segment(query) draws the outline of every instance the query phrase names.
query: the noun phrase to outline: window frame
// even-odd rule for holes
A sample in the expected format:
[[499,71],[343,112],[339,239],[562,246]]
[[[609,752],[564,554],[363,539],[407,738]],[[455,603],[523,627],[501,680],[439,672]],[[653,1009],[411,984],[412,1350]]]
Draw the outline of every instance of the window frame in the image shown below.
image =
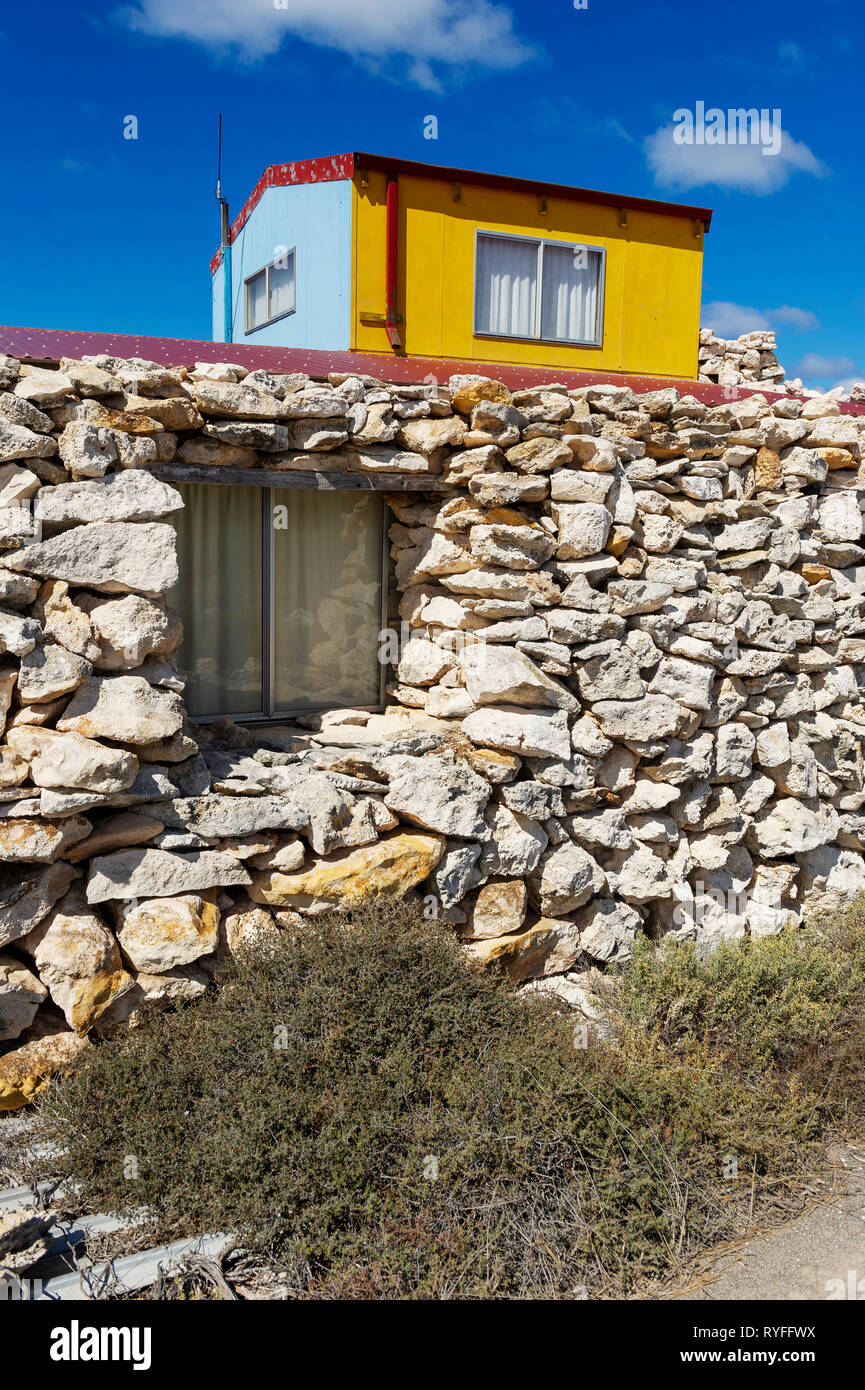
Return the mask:
[[[217,485],[232,487],[254,486],[261,495],[262,558],[262,582],[261,657],[263,707],[257,711],[230,714],[223,712],[189,715],[194,723],[204,725],[228,718],[239,724],[258,724],[269,725],[292,720],[299,716],[312,715],[344,707],[340,702],[326,702],[320,706],[289,709],[275,709],[276,662],[275,589],[276,576],[273,517],[278,497],[284,497],[294,490],[224,481]],[[372,496],[378,496],[381,508],[380,621],[379,633],[388,627],[390,555],[388,533],[390,510],[381,493],[370,490]],[[388,666],[379,661],[378,703],[351,707],[378,713],[386,707]],[[184,486],[195,487],[197,482],[182,479]],[[313,484],[304,491],[322,491]],[[209,483],[211,479],[201,479],[197,485]]]
[[[248,336],[271,324],[279,321],[296,312],[297,284],[296,245],[244,278],[244,335]],[[268,312],[270,307],[270,272],[275,267],[277,262],[291,258],[294,290],[292,307],[276,315],[267,317],[259,323],[252,325],[250,319],[250,284],[261,275],[265,275],[265,299]]]
[[[475,232],[473,304],[473,336],[489,340],[502,340],[565,346],[592,347],[599,348],[603,346],[605,301],[606,247],[585,241],[574,242],[562,241],[552,238],[537,237],[476,227]],[[479,289],[478,270],[479,242],[481,238],[516,241],[534,245],[537,249],[536,301],[535,306],[535,333],[531,335],[489,332],[478,327]],[[597,335],[594,339],[551,338],[542,336],[543,290],[543,272],[544,250],[546,246],[571,250],[585,249],[599,256]]]

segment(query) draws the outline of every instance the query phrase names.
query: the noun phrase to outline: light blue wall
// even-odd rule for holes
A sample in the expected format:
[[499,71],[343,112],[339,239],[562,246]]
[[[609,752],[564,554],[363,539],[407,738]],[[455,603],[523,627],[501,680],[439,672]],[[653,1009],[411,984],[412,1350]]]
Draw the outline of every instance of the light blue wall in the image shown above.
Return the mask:
[[[350,345],[351,278],[351,184],[350,180],[267,188],[232,246],[232,341],[249,345],[266,344],[290,347],[348,349]],[[296,311],[247,335],[244,330],[244,281],[279,256],[281,247],[296,248]],[[213,280],[213,341],[223,341],[222,268]]]
[[216,342],[225,340],[224,301],[224,263],[221,261],[215,273],[212,277],[212,340]]

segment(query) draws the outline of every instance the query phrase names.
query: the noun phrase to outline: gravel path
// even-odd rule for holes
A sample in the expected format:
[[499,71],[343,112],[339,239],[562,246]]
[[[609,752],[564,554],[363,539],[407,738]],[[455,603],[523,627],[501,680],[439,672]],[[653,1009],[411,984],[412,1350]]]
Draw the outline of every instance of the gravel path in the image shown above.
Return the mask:
[[729,1251],[699,1258],[693,1275],[667,1287],[659,1298],[692,1301],[825,1301],[831,1298],[865,1300],[865,1152],[846,1149],[836,1153],[834,1193],[821,1204],[767,1234],[746,1241]]

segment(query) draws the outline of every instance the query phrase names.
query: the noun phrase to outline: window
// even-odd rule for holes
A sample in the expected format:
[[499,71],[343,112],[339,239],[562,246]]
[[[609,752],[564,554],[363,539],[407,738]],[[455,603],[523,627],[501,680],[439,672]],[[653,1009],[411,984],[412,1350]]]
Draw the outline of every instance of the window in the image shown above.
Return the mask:
[[249,334],[264,325],[295,311],[295,250],[283,251],[276,260],[245,281],[245,332]]
[[188,677],[185,701],[193,717],[269,718],[337,706],[376,707],[382,702],[379,635],[382,625],[384,523],[382,499],[374,492],[283,489],[198,483],[177,485],[184,498],[184,511],[175,514],[180,579],[170,601],[184,620],[184,638],[178,664]]
[[602,344],[605,249],[597,247],[478,232],[476,242],[475,333],[484,336],[510,337],[595,346]]

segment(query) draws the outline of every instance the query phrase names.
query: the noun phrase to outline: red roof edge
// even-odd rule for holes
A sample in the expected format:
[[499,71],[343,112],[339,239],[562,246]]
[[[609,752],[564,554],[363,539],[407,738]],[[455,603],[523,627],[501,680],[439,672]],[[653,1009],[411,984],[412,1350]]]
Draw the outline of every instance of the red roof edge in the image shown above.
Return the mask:
[[[354,156],[350,153],[341,154],[267,166],[252,191],[231,227],[229,240],[233,243],[266,190],[271,187],[318,183],[351,179],[354,169]],[[220,247],[210,261],[211,274],[215,274],[222,260],[222,251]]]
[[[351,178],[358,167],[392,174],[440,180],[503,190],[532,193],[537,195],[665,215],[677,216],[703,222],[706,233],[711,227],[712,209],[658,200],[623,195],[550,182],[512,177],[360,152],[297,161],[293,163],[267,166],[232,226],[230,235],[232,244],[267,188]],[[211,260],[211,273],[215,275],[222,258],[220,248]]]
[[[805,399],[773,391],[759,382],[729,388],[687,379],[628,373],[573,370],[355,352],[288,348],[98,332],[0,326],[0,352],[35,363],[58,362],[61,357],[78,358],[84,355],[104,354],[127,358],[139,357],[165,365],[191,367],[197,362],[234,362],[250,370],[263,369],[279,373],[303,372],[324,379],[331,371],[366,374],[388,381],[405,384],[447,380],[452,374],[471,373],[487,375],[514,389],[558,382],[570,388],[606,383],[628,386],[637,392],[673,387],[708,404],[733,404],[737,398],[760,394],[772,399]],[[839,402],[842,414],[865,415],[865,403]]]

